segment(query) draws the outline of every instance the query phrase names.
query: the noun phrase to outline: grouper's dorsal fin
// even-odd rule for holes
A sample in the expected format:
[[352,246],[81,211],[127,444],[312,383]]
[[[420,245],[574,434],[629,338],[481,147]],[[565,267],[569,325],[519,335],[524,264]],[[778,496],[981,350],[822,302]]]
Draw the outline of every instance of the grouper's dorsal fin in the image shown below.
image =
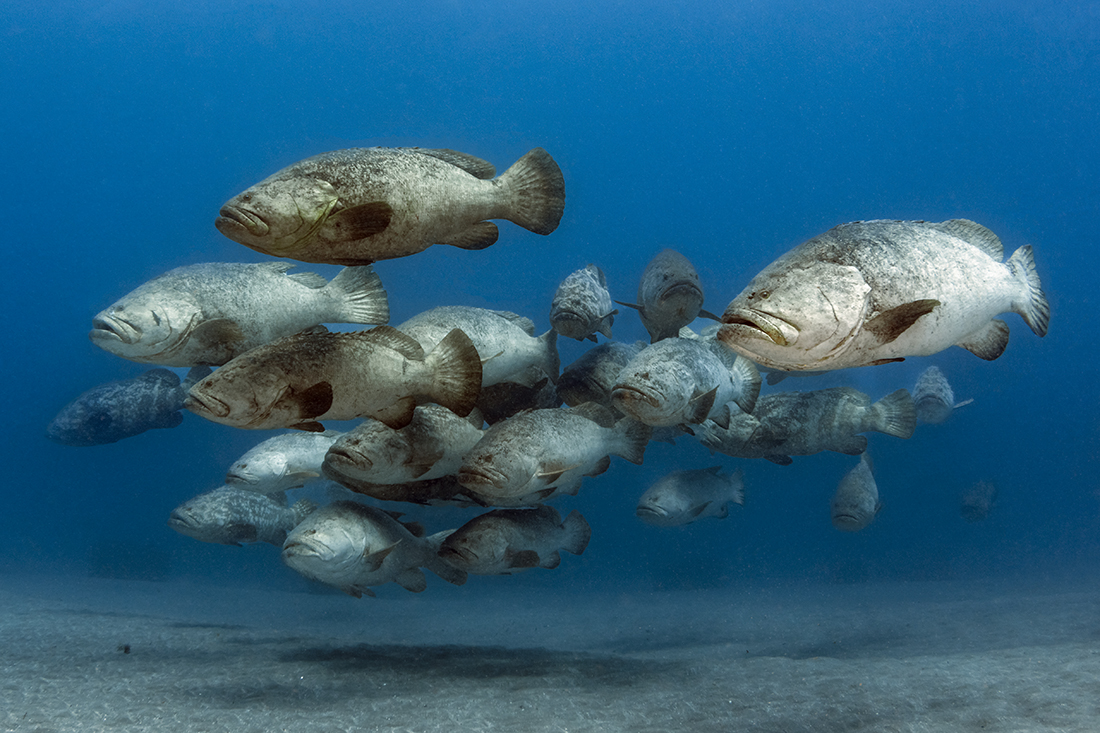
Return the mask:
[[449,149],[416,149],[416,152],[433,157],[453,165],[480,179],[486,180],[494,178],[496,174],[495,167],[489,162],[472,155]]
[[997,262],[1002,262],[1004,254],[1002,243],[998,236],[987,228],[973,221],[964,219],[954,219],[935,224],[928,224],[932,227],[963,240],[984,252]]

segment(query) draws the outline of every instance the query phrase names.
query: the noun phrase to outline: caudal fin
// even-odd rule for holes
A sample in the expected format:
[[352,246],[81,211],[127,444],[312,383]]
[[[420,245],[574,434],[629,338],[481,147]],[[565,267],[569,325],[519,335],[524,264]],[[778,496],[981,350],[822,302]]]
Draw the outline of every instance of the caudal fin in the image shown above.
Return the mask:
[[482,363],[475,346],[466,333],[459,329],[452,329],[425,358],[425,364],[431,373],[431,385],[425,397],[447,408],[461,417],[468,415],[474,407],[480,393],[482,377]]
[[326,287],[326,291],[332,298],[336,305],[331,322],[353,323],[378,325],[388,323],[390,315],[387,295],[380,278],[370,265],[345,267]]
[[639,465],[643,462],[644,452],[652,433],[652,428],[630,417],[623,417],[615,423],[614,430],[618,437],[617,445],[612,452],[630,462]]
[[1042,338],[1047,333],[1050,314],[1049,303],[1042,289],[1040,280],[1036,270],[1031,245],[1024,245],[1014,252],[1006,264],[1014,276],[1024,285],[1023,297],[1013,303],[1013,310],[1021,315],[1033,332]]
[[561,361],[557,347],[557,331],[551,329],[538,338],[543,353],[538,365],[549,378],[553,384],[557,384],[559,378]]
[[868,407],[864,425],[866,430],[873,430],[906,439],[912,436],[916,426],[916,409],[909,392],[905,389],[899,389]]
[[729,492],[727,496],[728,500],[740,505],[744,505],[744,489],[743,470],[739,468],[728,477]]
[[535,148],[522,157],[500,176],[497,181],[508,204],[507,219],[535,233],[546,235],[554,231],[560,222],[564,210],[565,192],[564,179],[560,168],[548,153],[542,148]]
[[562,548],[574,555],[581,555],[588,545],[591,535],[591,527],[581,514],[574,509],[566,518],[562,525],[565,531],[565,536]]

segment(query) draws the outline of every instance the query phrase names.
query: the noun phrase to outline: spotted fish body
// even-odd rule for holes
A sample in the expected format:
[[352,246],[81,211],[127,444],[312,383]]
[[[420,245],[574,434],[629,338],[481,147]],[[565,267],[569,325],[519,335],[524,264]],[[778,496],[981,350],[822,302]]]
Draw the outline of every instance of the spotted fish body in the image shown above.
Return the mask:
[[261,493],[270,494],[301,487],[321,476],[322,464],[326,452],[343,433],[330,430],[321,433],[310,433],[296,432],[278,435],[263,441],[248,451],[231,466],[227,473],[226,484]]
[[263,542],[281,546],[289,532],[317,507],[305,498],[288,508],[284,501],[252,491],[231,486],[226,486],[195,497],[176,508],[170,516],[168,523],[174,530],[204,542],[233,545],[256,542]]
[[1008,326],[994,316],[1009,311],[1018,313],[1038,336],[1046,335],[1050,311],[1037,274],[1030,246],[1024,245],[1004,263],[1001,241],[989,230],[969,220],[951,220],[940,223],[880,220],[843,224],[796,247],[763,270],[726,308],[718,338],[735,350],[767,368],[794,371],[818,371],[899,361],[906,357],[933,354],[956,344],[989,361],[1000,356],[1008,343]]
[[595,342],[597,332],[609,339],[613,337],[611,329],[617,310],[613,309],[605,275],[599,267],[590,264],[585,268],[571,273],[559,286],[551,304],[550,321],[554,330],[563,336],[579,340],[588,339]]
[[528,509],[497,509],[472,519],[449,535],[441,544],[439,554],[446,562],[471,574],[484,575],[512,574],[535,567],[553,569],[561,563],[560,551],[564,550],[574,555],[583,554],[591,535],[591,528],[579,512],[573,510],[563,522],[557,510],[546,505]]
[[546,151],[536,147],[495,180],[495,167],[483,160],[457,151],[410,148],[354,148],[323,153],[290,165],[226,202],[214,224],[226,237],[266,254],[309,262],[355,265],[416,254],[433,244],[447,244],[466,249],[481,249],[496,243],[499,229],[488,219],[507,219],[535,233],[549,234],[558,226],[564,207],[564,180],[559,168]]
[[567,405],[574,406],[593,401],[606,407],[613,407],[611,396],[616,381],[623,368],[647,345],[643,341],[630,344],[611,341],[590,348],[575,361],[563,370],[557,386],[557,391]]
[[845,475],[840,482],[831,502],[831,515],[833,526],[842,531],[851,532],[862,530],[871,523],[881,508],[878,489],[869,458],[864,454],[861,458],[859,464]]
[[650,336],[652,343],[677,336],[680,329],[701,316],[716,319],[712,314],[702,310],[704,294],[698,273],[687,258],[675,250],[665,249],[660,252],[647,264],[639,284],[637,304],[619,302],[620,304],[638,310],[643,324]]
[[939,368],[933,365],[925,369],[918,378],[912,394],[917,413],[918,420],[923,423],[938,424],[945,422],[951,415],[956,408],[969,404],[973,400],[966,400],[960,403],[955,403],[954,393],[946,377]]
[[114,354],[138,362],[184,367],[199,365],[218,366],[251,349],[321,323],[385,324],[389,318],[388,297],[377,274],[369,267],[345,268],[330,282],[313,272],[291,273],[292,264],[275,262],[258,264],[206,263],[176,268],[140,286],[95,317],[90,338],[97,345]]
[[728,476],[719,476],[720,465],[707,469],[675,471],[662,477],[642,495],[636,508],[636,516],[645,523],[657,526],[671,526],[684,525],[706,517],[725,518],[729,515],[728,503],[743,504],[743,475],[740,469]]

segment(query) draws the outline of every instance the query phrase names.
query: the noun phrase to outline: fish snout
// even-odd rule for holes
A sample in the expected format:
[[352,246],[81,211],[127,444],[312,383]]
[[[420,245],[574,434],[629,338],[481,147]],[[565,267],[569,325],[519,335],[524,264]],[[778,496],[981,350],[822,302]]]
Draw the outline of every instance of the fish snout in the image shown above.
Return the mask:
[[654,396],[635,387],[627,385],[617,385],[612,389],[611,398],[613,403],[631,405],[642,403],[654,408],[659,407],[659,400]]
[[220,209],[219,214],[215,221],[216,228],[227,237],[234,240],[234,234],[239,235],[245,233],[257,237],[266,236],[270,231],[270,227],[257,214],[239,206],[227,204]]
[[198,393],[193,390],[188,397],[184,399],[183,407],[194,413],[204,417],[213,418],[224,418],[228,417],[231,411],[230,406],[221,400],[208,394]]
[[141,328],[116,315],[102,313],[93,318],[93,330],[88,334],[93,342],[117,340],[124,344],[131,345],[140,340],[142,333]]
[[348,469],[360,473],[368,471],[373,467],[373,462],[368,456],[355,448],[348,445],[338,445],[334,444],[328,450],[325,456],[325,463],[329,464],[342,472],[346,473]]
[[[731,346],[748,339],[757,339],[768,340],[779,346],[789,346],[797,336],[797,329],[783,320],[752,309],[729,307],[724,313],[721,320],[724,325],[719,328],[717,339]],[[783,332],[790,331],[789,335]]]
[[502,489],[507,485],[506,477],[499,471],[484,465],[478,466],[463,466],[458,473],[458,480],[460,485],[475,492],[486,489]]
[[198,523],[195,517],[188,511],[177,508],[172,511],[168,520],[168,525],[177,531],[183,532],[196,527]]

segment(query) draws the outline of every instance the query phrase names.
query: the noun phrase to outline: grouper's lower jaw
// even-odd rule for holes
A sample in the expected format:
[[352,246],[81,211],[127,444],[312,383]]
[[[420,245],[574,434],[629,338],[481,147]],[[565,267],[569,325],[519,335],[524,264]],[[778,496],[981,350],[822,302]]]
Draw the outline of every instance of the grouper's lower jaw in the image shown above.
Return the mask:
[[257,216],[247,211],[233,206],[226,205],[221,208],[215,222],[215,227],[227,237],[237,242],[237,236],[246,233],[255,237],[261,237],[267,235],[270,230],[269,226]]
[[141,337],[141,331],[130,324],[117,318],[96,316],[93,320],[93,328],[89,333],[89,338],[94,342],[118,341],[129,345],[137,342]]
[[494,490],[502,488],[505,483],[499,478],[493,476],[486,472],[475,470],[470,470],[462,469],[458,474],[457,478],[460,485],[476,492],[489,490],[490,494]]
[[719,329],[717,338],[730,345],[740,340],[751,339],[766,339],[779,346],[786,346],[790,345],[788,338],[784,335],[779,325],[766,315],[750,310],[733,310],[727,309],[721,319],[724,325]]
[[643,402],[652,407],[656,408],[660,404],[657,398],[633,387],[621,386],[617,386],[612,390],[611,397],[613,403],[619,402],[634,403]]
[[200,395],[192,394],[184,400],[183,407],[196,414],[211,420],[223,419],[229,416],[230,410],[229,406],[222,401],[208,395]]

